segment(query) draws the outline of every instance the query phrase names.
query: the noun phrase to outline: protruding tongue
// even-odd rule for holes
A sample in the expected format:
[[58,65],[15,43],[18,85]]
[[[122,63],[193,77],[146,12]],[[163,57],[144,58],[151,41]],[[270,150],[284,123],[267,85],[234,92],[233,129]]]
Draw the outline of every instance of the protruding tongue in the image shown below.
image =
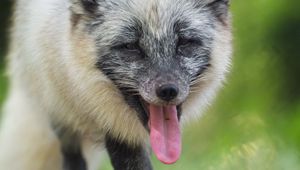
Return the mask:
[[176,106],[158,106],[150,105],[150,123],[149,121],[150,127],[150,137],[152,149],[157,157],[160,161],[166,164],[172,164],[176,162],[179,158],[181,153],[181,136]]

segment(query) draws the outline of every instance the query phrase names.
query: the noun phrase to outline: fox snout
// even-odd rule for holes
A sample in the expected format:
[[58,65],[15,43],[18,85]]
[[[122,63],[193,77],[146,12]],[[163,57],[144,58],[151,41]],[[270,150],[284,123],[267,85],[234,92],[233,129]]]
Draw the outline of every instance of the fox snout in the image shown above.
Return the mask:
[[151,103],[159,105],[171,105],[169,104],[178,105],[182,103],[183,103],[188,95],[189,91],[189,86],[183,78],[184,77],[169,74],[165,75],[153,76],[156,78],[149,78],[145,81],[141,83],[141,85],[139,89],[139,92],[142,98],[149,103]]

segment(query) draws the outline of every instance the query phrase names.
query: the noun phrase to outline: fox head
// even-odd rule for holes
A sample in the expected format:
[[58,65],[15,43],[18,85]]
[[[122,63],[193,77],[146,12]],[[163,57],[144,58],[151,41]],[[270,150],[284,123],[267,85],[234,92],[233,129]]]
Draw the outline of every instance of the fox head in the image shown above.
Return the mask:
[[[167,131],[175,137],[174,152],[179,152],[180,143],[178,126],[180,120],[200,112],[212,99],[216,91],[221,85],[229,66],[231,53],[231,25],[229,10],[229,0],[72,0],[71,9],[71,31],[79,37],[88,37],[91,47],[94,51],[94,57],[90,57],[87,67],[94,68],[111,82],[111,86],[115,87],[121,95],[124,103],[134,110],[136,115],[146,130],[150,131],[152,147],[159,159],[166,163],[171,162],[178,157],[178,153],[174,154],[172,158],[166,158],[160,152],[156,143],[163,144],[160,142],[170,140],[167,134],[152,134],[155,129],[160,132]],[[168,128],[161,129],[162,124]]]

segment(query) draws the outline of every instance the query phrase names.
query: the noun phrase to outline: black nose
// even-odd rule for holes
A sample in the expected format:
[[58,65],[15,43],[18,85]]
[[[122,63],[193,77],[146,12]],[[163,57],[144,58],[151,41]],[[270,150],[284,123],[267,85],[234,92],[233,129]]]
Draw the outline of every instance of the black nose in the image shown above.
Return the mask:
[[170,101],[174,99],[178,96],[179,90],[177,86],[173,84],[167,84],[162,86],[158,88],[157,88],[156,92],[158,97],[163,100],[166,101]]

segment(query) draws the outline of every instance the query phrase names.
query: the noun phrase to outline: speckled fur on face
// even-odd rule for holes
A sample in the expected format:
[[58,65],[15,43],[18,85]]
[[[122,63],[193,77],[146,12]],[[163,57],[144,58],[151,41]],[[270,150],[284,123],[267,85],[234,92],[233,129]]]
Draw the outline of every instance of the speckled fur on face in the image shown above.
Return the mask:
[[[186,98],[196,82],[210,66],[210,57],[214,38],[216,31],[216,26],[222,22],[212,13],[212,9],[203,2],[191,1],[157,1],[153,0],[148,2],[126,1],[114,1],[114,3],[106,2],[104,8],[99,1],[99,8],[94,11],[94,15],[98,17],[87,20],[86,24],[86,28],[95,39],[97,45],[98,57],[97,67],[107,75],[120,88],[129,90],[142,95],[144,99],[150,103],[163,104],[163,101],[156,97],[155,88],[161,84],[169,82],[178,85],[180,93],[178,98],[171,103],[177,104],[182,103]],[[135,45],[136,51],[119,48],[125,44],[130,44]],[[180,46],[181,41],[186,41],[184,46]]]
[[83,32],[94,44],[95,55],[94,57],[95,65],[101,73],[105,75],[120,92],[127,104],[137,112],[136,106],[129,105],[134,102],[136,96],[140,96],[149,103],[160,105],[166,104],[156,96],[155,90],[160,84],[169,83],[175,84],[179,89],[179,96],[168,104],[183,104],[183,119],[198,114],[190,113],[191,110],[196,109],[192,112],[199,112],[199,105],[203,109],[210,101],[223,80],[230,62],[231,48],[230,17],[228,13],[228,0],[222,0],[218,1],[206,0],[199,1],[191,0],[151,0],[147,1],[129,0],[108,0],[92,2],[80,6],[84,9],[89,9],[90,3],[97,4],[97,8],[83,12],[79,12],[73,11],[73,15],[77,15],[82,16],[78,23],[72,29],[79,33]]

